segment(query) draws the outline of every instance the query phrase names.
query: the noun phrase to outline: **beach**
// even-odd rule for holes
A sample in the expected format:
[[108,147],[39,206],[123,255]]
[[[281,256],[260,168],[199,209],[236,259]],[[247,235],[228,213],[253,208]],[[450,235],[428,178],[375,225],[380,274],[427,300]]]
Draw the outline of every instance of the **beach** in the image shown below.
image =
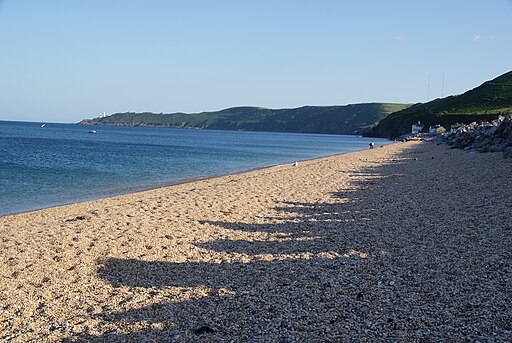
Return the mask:
[[140,192],[0,218],[0,340],[16,342],[37,341],[174,341],[279,342],[312,341],[511,341],[512,332],[512,221],[510,214],[512,159],[503,159],[501,153],[472,154],[428,141],[389,144],[374,149],[229,175]]

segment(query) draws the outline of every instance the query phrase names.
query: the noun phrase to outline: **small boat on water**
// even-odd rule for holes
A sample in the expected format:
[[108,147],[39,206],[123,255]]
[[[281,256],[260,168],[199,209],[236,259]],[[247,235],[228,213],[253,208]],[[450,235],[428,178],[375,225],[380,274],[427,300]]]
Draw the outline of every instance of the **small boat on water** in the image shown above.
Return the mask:
[[97,132],[96,130],[90,130],[89,133],[94,134],[98,133]]
[[42,124],[41,127],[41,128],[45,127],[46,124]]

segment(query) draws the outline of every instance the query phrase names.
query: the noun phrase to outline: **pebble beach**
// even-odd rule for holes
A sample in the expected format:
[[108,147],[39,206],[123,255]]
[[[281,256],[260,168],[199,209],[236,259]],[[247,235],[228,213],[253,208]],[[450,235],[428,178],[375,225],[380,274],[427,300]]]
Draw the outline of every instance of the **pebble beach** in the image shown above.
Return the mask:
[[470,153],[427,141],[397,142],[374,149],[229,175],[140,192],[0,218],[0,341],[21,342],[154,342],[334,342],[455,341],[507,342],[512,340],[512,217],[509,212],[512,196],[512,159],[503,159],[501,153]]

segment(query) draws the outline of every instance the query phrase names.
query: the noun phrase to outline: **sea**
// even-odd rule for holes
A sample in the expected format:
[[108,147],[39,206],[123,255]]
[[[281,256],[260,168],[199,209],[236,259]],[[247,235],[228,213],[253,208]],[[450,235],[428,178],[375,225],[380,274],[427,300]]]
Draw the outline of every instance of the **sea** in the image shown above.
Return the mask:
[[[165,186],[190,180],[241,172],[258,168],[367,149],[370,139],[357,136],[290,133],[234,131],[163,128],[100,126],[69,124],[0,121],[0,216],[18,213]],[[389,143],[386,139],[372,139],[377,146]]]

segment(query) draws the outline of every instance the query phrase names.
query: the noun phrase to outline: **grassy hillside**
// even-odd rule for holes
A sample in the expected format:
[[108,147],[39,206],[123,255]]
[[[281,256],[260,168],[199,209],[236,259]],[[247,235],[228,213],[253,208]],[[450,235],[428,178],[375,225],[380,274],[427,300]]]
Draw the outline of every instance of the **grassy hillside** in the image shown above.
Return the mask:
[[420,121],[424,124],[426,129],[432,125],[440,124],[449,129],[450,125],[457,123],[468,123],[478,120],[489,120],[494,118],[499,114],[508,114],[512,113],[512,71],[500,76],[460,95],[447,97],[442,99],[438,99],[425,103],[416,104],[406,109],[397,112],[390,115],[381,121],[372,131],[372,135],[382,137],[392,138],[410,132],[412,124]]
[[160,114],[147,112],[141,113],[117,113],[103,118],[87,119],[80,122],[82,124],[93,124],[133,126],[174,127],[188,127],[208,129],[295,132],[342,134],[359,134],[368,129],[393,112],[406,108],[409,105],[399,104],[375,103],[340,106],[308,106],[291,109],[272,109],[256,107],[236,107],[214,112],[205,112],[193,114],[180,113]]

